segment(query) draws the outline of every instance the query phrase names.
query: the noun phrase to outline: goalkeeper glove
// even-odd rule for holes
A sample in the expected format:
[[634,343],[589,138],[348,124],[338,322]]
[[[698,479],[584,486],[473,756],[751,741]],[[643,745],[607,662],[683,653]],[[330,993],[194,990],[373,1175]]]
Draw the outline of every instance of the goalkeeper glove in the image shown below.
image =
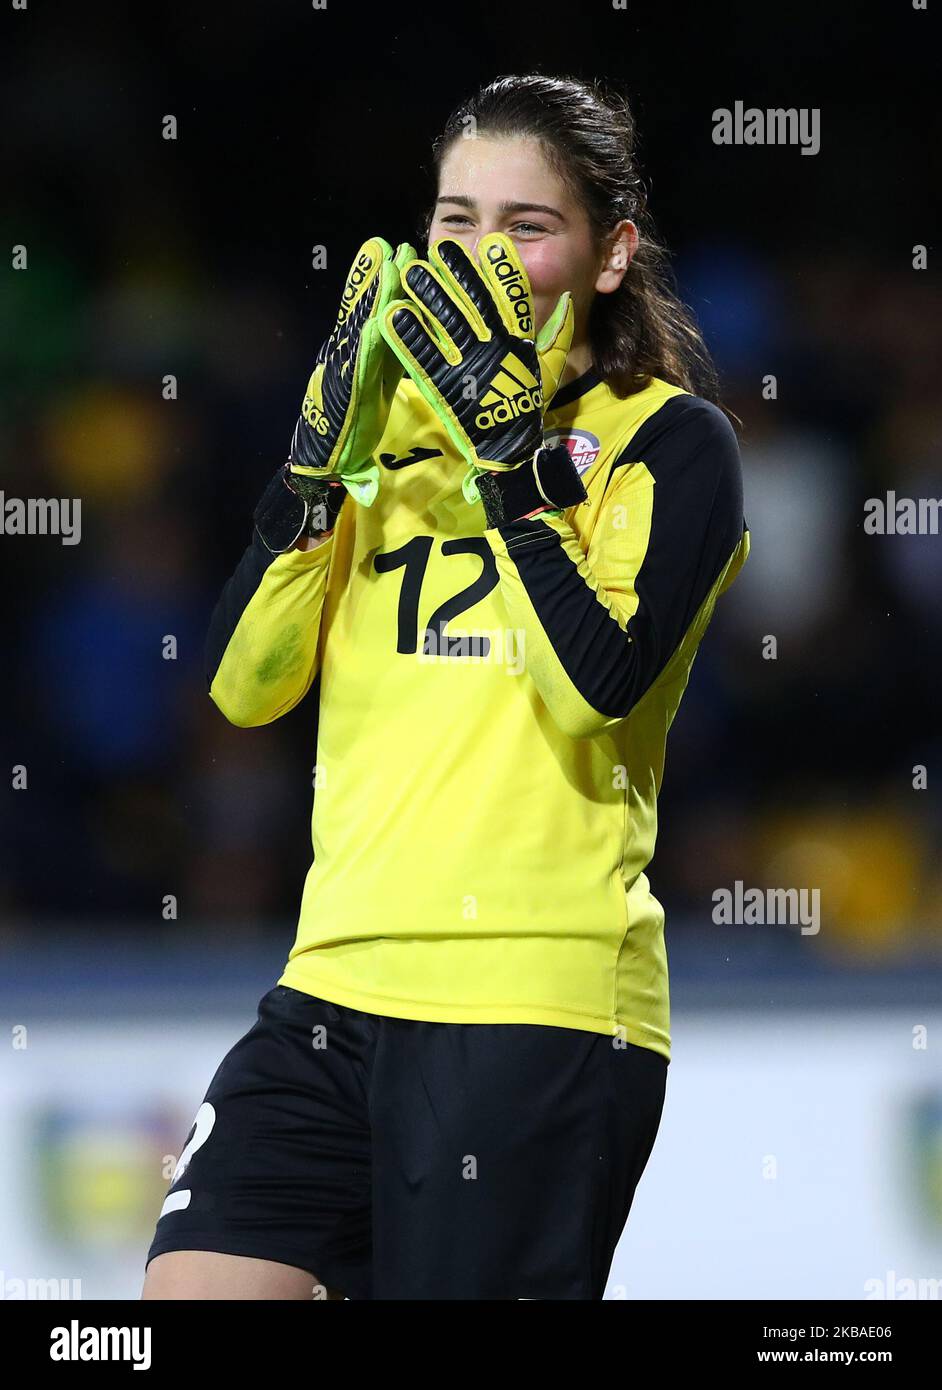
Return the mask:
[[335,326],[321,347],[307,387],[286,464],[269,485],[256,510],[255,521],[262,540],[274,554],[289,549],[301,535],[318,536],[333,528],[348,491],[361,505],[370,506],[378,493],[379,469],[370,459],[382,436],[395,392],[402,377],[402,365],[388,349],[380,333],[380,319],[400,288],[400,270],[416,257],[414,249],[404,242],[395,253],[384,239],[375,236],[362,244],[347,277]]
[[533,303],[528,277],[511,239],[496,232],[480,238],[476,258],[454,239],[440,239],[430,248],[428,261],[415,259],[402,271],[401,286],[410,299],[393,301],[386,310],[380,328],[385,339],[438,416],[468,466],[461,488],[468,503],[482,500],[489,527],[541,511],[558,510],[586,500],[587,495],[566,446],[543,448],[543,415],[562,374],[573,333],[572,296],[564,292],[540,333],[534,338]]

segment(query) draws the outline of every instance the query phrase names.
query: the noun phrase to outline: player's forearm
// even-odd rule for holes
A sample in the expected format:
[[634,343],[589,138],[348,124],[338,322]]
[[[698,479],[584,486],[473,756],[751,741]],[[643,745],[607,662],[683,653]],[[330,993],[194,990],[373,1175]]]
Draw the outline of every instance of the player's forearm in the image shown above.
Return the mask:
[[563,521],[543,519],[536,523],[520,522],[485,533],[494,550],[509,626],[522,634],[527,672],[558,728],[573,739],[592,738],[626,717],[649,682],[638,652],[627,631],[628,617],[599,584],[574,536]]
[[206,647],[206,669],[209,694],[228,720],[241,728],[268,724],[293,708],[305,695],[316,675],[320,624],[326,590],[330,551],[329,536],[313,545],[313,553],[298,546],[274,558],[256,536],[229,580],[212,615]]
[[307,536],[303,536],[299,539],[294,548],[303,551],[308,551],[316,549],[330,539],[333,535],[333,531],[329,531],[315,538]]

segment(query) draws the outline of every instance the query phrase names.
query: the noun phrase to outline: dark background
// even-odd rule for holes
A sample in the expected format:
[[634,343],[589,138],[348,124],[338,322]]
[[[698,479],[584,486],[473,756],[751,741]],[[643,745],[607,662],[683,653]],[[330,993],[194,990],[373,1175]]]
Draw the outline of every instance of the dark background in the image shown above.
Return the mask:
[[[863,503],[891,488],[908,497],[942,497],[941,299],[937,263],[939,84],[935,18],[903,3],[687,6],[533,5],[330,6],[325,14],[304,4],[72,6],[31,3],[3,17],[4,246],[27,245],[29,271],[3,271],[1,482],[7,496],[82,497],[82,544],[63,547],[57,537],[0,537],[3,595],[2,766],[28,768],[28,790],[3,793],[0,933],[20,947],[51,940],[68,923],[116,939],[179,940],[191,931],[290,945],[307,861],[317,695],[268,729],[231,729],[206,696],[201,650],[211,608],[249,538],[251,507],[285,454],[305,383],[351,256],[369,234],[411,241],[430,195],[430,143],[455,103],[501,73],[537,70],[609,79],[632,96],[654,218],[723,375],[723,399],[740,417],[753,555],[706,637],[670,739],[652,886],[668,909],[668,942],[692,941],[709,918],[713,890],[733,885],[820,887],[826,928],[812,941],[781,929],[739,943],[784,969],[798,941],[836,968],[938,960],[942,915],[939,644],[942,633],[942,536],[865,536]],[[712,111],[746,105],[821,108],[821,152],[810,158],[794,148],[714,146]],[[699,958],[705,970],[730,962],[729,941],[706,933]],[[327,246],[328,269],[310,270],[312,245]],[[929,246],[929,270],[912,269],[914,245]],[[178,377],[179,400],[162,400],[164,374]],[[177,895],[179,919],[162,920],[164,895]],[[928,790],[913,790],[914,765],[928,766]],[[165,114],[180,124],[175,142],[160,136]],[[778,378],[778,399],[762,399],[767,374]],[[166,634],[178,640],[177,660],[161,657]],[[766,636],[778,639],[777,660],[762,659]]]

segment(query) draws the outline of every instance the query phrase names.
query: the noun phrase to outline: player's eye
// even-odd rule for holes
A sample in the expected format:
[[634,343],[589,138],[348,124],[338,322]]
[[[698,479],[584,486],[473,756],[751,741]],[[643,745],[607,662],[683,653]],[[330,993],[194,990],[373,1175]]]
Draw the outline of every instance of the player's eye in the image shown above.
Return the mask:
[[541,225],[524,222],[516,224],[511,228],[512,232],[528,235],[534,233],[544,233],[547,229]]
[[468,216],[459,214],[453,214],[443,217],[441,220],[443,224],[454,225],[461,223],[471,225],[471,220]]

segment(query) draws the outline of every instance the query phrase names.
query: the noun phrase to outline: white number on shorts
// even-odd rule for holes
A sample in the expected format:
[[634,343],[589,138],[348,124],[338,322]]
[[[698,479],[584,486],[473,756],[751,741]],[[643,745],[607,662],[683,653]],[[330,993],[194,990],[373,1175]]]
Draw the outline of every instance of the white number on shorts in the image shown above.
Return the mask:
[[173,1211],[186,1209],[189,1205],[192,1193],[190,1189],[172,1190],[174,1185],[183,1177],[193,1155],[209,1138],[215,1123],[216,1113],[212,1104],[205,1102],[200,1106],[195,1118],[193,1135],[184,1148],[177,1162],[171,1182],[171,1189],[162,1207],[159,1219]]

